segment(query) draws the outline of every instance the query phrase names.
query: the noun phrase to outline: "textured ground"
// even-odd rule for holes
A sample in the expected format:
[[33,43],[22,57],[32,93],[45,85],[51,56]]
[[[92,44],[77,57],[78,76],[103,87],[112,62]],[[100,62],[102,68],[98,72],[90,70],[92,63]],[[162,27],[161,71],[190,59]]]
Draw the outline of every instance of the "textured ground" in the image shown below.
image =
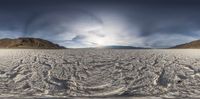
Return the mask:
[[121,98],[132,99],[131,97],[122,97],[125,96],[130,96],[137,97],[141,99],[148,98],[146,99],[151,99],[171,98],[175,97],[179,98],[186,97],[200,98],[200,50],[194,50],[190,49],[184,50],[134,50],[123,50],[101,49],[78,49],[56,50],[2,50],[0,52],[0,97],[69,97],[74,96],[83,97],[100,97],[111,96],[110,98],[121,96]]

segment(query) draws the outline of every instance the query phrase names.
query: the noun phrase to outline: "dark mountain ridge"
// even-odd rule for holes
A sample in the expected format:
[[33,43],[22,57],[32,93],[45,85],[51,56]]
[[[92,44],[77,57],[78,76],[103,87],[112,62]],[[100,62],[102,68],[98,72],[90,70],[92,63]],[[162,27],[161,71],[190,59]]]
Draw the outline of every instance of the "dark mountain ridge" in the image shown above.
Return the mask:
[[0,39],[0,48],[5,48],[20,49],[64,49],[66,48],[57,44],[55,44],[49,41],[43,39],[37,38],[33,38],[23,37],[21,38],[12,39],[8,38]]
[[98,48],[100,48],[113,49],[150,49],[148,48],[138,47],[128,46],[116,45],[113,45],[109,46],[102,46]]
[[177,45],[173,47],[170,48],[183,49],[200,49],[200,40],[196,40],[188,43]]

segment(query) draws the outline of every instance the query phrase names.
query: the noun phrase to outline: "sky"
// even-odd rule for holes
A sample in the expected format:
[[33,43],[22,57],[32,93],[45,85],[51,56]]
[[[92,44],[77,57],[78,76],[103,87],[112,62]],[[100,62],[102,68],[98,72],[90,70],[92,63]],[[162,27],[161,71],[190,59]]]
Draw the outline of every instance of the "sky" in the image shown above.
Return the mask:
[[0,0],[0,38],[10,38],[27,37],[42,38],[69,48],[76,48],[93,47],[102,46],[119,45],[141,47],[162,48],[171,47],[180,44],[200,39],[200,0]]

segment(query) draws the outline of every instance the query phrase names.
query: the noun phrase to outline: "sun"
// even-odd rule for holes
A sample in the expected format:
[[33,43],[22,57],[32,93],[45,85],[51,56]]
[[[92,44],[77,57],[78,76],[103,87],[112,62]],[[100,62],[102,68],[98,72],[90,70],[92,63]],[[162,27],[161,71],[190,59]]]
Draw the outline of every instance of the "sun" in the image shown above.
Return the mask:
[[102,46],[107,44],[105,43],[109,41],[104,37],[101,37],[93,35],[89,36],[88,40],[91,42],[95,43],[97,46]]

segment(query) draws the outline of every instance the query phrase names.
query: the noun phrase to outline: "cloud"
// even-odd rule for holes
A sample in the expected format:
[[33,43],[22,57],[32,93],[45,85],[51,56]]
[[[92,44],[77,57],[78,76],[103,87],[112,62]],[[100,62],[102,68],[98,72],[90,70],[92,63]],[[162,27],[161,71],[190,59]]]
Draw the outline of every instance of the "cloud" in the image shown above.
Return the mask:
[[137,8],[139,10],[137,10],[133,13],[131,13],[131,18],[128,20],[134,24],[136,24],[139,29],[140,29],[141,35],[142,36],[149,35],[157,33],[165,33],[170,35],[171,34],[184,34],[186,35],[191,33],[191,31],[199,30],[200,26],[200,18],[199,20],[200,14],[198,11],[199,7],[195,7],[181,6],[178,5],[174,6],[165,6],[167,5],[159,6],[160,5],[154,6],[150,5],[144,6],[144,5]]
[[117,2],[98,1],[98,3],[92,2],[88,0],[88,2],[74,2],[72,1],[68,2],[63,0],[62,2],[56,3],[52,0],[51,2],[37,2],[29,3],[22,0],[24,3],[12,3],[11,2],[12,6],[4,6],[10,4],[8,1],[6,4],[0,4],[0,32],[1,38],[7,37],[11,38],[23,36],[37,37],[49,40],[67,47],[87,47],[107,45],[128,45],[140,47],[168,47],[187,42],[199,39],[200,23],[200,15],[199,10],[200,8],[198,3],[180,2],[182,3],[175,2],[169,1],[171,2],[162,3],[157,0],[153,0],[154,2],[145,3],[143,1],[123,1]]
[[[31,21],[29,21],[26,27],[26,30],[28,34],[28,36],[34,37],[38,37],[53,41],[53,42],[57,42],[59,43],[61,42],[66,44],[71,42],[72,43],[74,44],[79,43],[78,46],[80,46],[80,43],[84,44],[85,43],[90,42],[86,40],[90,36],[94,36],[94,35],[98,36],[102,36],[104,35],[94,32],[95,31],[102,27],[103,21],[91,13],[85,11],[79,10],[71,10],[67,9],[69,10],[60,11],[48,12],[41,14],[38,16],[31,19]],[[78,41],[79,38],[79,42]]]
[[4,31],[0,31],[0,36],[1,34],[0,38],[14,38],[21,37],[23,34],[21,32],[17,32],[13,33],[13,31],[10,31],[6,30]]
[[145,39],[143,43],[144,45],[142,46],[157,48],[163,48],[170,47],[181,44],[186,43],[191,41],[196,40],[199,38],[197,37],[189,36],[178,34],[172,34],[170,35],[166,34],[159,33],[151,35],[145,37],[144,39]]

